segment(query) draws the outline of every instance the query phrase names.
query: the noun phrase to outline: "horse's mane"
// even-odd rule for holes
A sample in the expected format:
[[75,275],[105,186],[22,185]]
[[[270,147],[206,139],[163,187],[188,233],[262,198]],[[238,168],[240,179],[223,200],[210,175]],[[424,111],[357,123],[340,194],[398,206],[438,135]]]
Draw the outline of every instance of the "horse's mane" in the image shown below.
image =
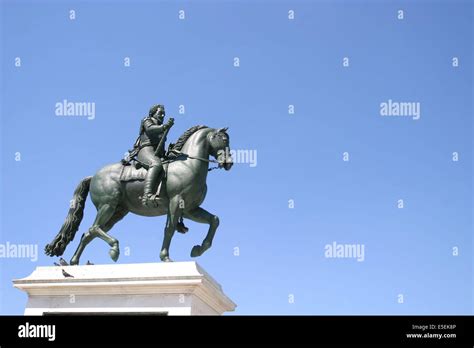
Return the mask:
[[191,135],[192,135],[199,130],[205,128],[210,128],[204,125],[197,125],[190,128],[183,133],[172,147],[172,150],[176,151],[180,151],[184,145]]

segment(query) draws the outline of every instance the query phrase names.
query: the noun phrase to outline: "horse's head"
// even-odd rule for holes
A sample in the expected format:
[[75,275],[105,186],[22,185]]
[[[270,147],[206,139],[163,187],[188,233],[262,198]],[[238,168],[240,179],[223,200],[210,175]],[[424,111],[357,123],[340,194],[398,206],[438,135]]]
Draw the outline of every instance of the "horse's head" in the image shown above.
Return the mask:
[[213,131],[208,134],[209,146],[209,152],[219,163],[219,167],[229,171],[233,165],[233,161],[230,152],[230,146],[229,137],[226,131],[229,128],[220,128]]

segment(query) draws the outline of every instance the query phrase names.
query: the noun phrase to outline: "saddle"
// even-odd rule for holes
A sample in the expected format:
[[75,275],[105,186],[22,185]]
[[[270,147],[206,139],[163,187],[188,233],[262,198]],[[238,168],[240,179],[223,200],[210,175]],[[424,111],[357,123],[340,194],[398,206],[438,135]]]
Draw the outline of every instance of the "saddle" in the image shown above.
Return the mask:
[[135,181],[144,181],[148,170],[141,166],[138,169],[137,167],[134,163],[126,164],[122,163],[122,168],[120,178],[121,183],[122,182]]
[[[146,177],[148,169],[143,166],[137,161],[132,161],[127,164],[122,163],[122,168],[120,176],[120,182],[140,181],[144,181]],[[163,186],[163,182],[165,181],[167,176],[168,162],[163,163],[163,173],[158,184],[156,193],[157,193],[159,197]]]
[[[138,180],[140,181],[145,179],[148,170],[145,165],[138,160],[137,157],[140,147],[135,147],[134,149],[130,150],[126,156],[121,160],[122,168],[120,177],[120,181],[125,182]],[[180,155],[174,148],[174,143],[170,143],[167,150],[165,154],[161,160],[163,164],[163,169],[164,173],[168,173],[167,172],[168,163],[175,161]],[[167,175],[165,174],[162,178],[163,178]],[[161,180],[160,183],[161,186]]]
[[[120,176],[120,182],[141,181],[145,180],[147,170],[136,161],[131,161],[126,164],[122,162],[122,168]],[[163,186],[163,183],[167,175],[168,163],[163,163],[163,172],[165,173],[160,180],[157,190],[158,194],[160,193]],[[177,232],[185,234],[189,230],[184,224],[183,219],[181,216],[178,221],[177,228]]]

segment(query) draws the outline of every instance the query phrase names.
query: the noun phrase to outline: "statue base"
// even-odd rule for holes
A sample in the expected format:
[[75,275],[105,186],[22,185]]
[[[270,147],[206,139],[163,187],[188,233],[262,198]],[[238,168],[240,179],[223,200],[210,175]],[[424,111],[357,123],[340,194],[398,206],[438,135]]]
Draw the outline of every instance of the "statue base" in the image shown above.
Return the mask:
[[27,292],[28,300],[24,315],[107,314],[162,315],[220,315],[228,311],[233,311],[236,306],[223,292],[221,286],[195,262],[170,262],[164,263],[125,264],[39,267],[27,278],[12,280],[15,287]]

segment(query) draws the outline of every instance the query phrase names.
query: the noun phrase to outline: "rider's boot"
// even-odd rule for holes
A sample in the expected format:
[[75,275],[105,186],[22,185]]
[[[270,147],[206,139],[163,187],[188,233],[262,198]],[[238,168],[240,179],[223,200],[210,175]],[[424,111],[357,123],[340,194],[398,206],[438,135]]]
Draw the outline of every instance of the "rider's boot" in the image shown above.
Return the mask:
[[160,166],[154,166],[149,168],[145,179],[144,188],[144,193],[142,197],[142,205],[149,207],[157,207],[157,195],[156,197],[157,184],[161,176],[161,170]]

